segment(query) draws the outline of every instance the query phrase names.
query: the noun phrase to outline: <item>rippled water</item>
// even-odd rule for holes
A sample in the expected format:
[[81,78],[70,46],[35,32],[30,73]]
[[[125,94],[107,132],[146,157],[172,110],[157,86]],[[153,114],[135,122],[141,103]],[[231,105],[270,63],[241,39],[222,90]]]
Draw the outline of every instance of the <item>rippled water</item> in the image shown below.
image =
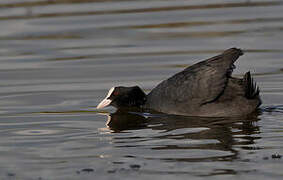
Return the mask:
[[[0,179],[157,179],[282,179],[283,158],[275,158],[283,154],[283,19],[283,1],[261,0],[255,1],[213,0],[209,1],[185,0],[170,1],[164,0],[139,1],[117,0],[1,0],[0,5],[0,127]],[[245,119],[209,118],[198,118],[130,113],[115,113],[114,107],[99,112],[94,108],[111,87],[117,85],[140,85],[148,92],[160,81],[198,61],[215,55],[230,47],[240,47],[246,52],[237,63],[237,70],[233,73],[238,77],[250,70],[261,88],[263,104],[259,112]]]

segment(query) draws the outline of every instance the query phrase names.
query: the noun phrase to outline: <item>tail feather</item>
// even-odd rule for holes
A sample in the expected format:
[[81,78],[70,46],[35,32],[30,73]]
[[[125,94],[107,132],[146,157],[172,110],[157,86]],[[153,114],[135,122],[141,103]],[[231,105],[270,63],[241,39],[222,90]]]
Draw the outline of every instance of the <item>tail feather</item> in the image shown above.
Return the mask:
[[258,97],[259,96],[259,92],[260,92],[259,88],[253,80],[253,78],[251,76],[250,72],[247,72],[244,76],[244,80],[243,78],[244,83],[245,93],[245,97],[248,99],[254,99]]

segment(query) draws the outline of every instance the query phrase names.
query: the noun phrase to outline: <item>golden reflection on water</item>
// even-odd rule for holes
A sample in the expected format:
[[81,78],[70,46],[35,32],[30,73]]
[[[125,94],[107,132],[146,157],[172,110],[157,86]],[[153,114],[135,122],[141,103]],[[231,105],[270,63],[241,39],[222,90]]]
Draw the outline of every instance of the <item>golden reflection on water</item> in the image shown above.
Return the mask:
[[56,134],[60,132],[59,130],[54,130],[38,129],[32,129],[30,130],[25,130],[19,131],[15,131],[14,134],[23,135],[36,136],[47,135]]

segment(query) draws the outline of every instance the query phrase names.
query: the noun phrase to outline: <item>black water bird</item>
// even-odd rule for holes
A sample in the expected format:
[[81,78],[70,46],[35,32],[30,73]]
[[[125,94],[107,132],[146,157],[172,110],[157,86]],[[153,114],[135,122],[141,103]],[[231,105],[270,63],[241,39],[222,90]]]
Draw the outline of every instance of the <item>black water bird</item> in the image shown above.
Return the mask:
[[163,81],[154,88],[147,96],[138,86],[128,87],[118,86],[120,87],[112,87],[109,91],[105,99],[101,101],[97,107],[99,109],[111,105],[119,109],[138,108],[144,110],[152,110],[164,113],[191,116],[218,117],[224,117],[241,116],[249,114],[256,110],[260,106],[261,102],[259,93],[259,89],[253,81],[250,72],[245,73],[242,79],[238,78],[232,77],[232,72],[235,67],[234,62],[243,54],[242,50],[235,48],[231,48],[216,56],[200,62],[188,67],[182,71]]

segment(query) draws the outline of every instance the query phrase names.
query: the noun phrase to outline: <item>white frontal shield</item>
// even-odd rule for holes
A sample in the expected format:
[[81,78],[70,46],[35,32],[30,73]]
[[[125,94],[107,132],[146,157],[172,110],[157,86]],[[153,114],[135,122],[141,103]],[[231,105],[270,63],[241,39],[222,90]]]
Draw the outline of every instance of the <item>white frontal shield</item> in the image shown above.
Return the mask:
[[109,99],[108,99],[111,95],[115,88],[113,86],[109,91],[106,97],[97,105],[97,109],[101,109],[108,106],[113,101]]

